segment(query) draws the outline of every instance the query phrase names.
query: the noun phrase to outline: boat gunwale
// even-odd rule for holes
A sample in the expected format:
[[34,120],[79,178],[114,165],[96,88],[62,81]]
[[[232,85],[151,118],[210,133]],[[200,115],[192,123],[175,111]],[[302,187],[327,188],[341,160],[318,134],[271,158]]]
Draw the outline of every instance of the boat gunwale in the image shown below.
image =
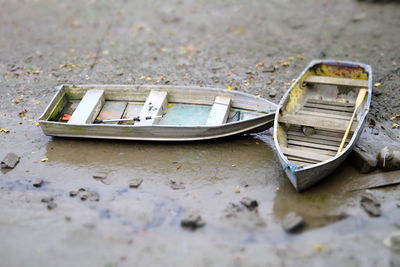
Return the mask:
[[[372,69],[370,65],[358,62],[338,60],[331,60],[312,60],[304,69],[301,73],[292,84],[282,97],[278,105],[275,113],[273,134],[275,146],[279,157],[282,162],[289,167],[291,163],[297,167],[294,170],[290,169],[291,172],[295,179],[297,179],[296,174],[306,170],[310,170],[335,161],[343,155],[348,153],[347,151],[353,148],[353,143],[360,133],[361,128],[364,127],[364,122],[368,113],[370,109],[370,106],[372,94]],[[362,67],[364,71],[368,73],[368,93],[366,105],[364,105],[364,109],[362,111],[359,122],[347,146],[343,149],[341,153],[336,155],[325,161],[320,162],[309,166],[301,166],[291,162],[287,158],[282,152],[280,146],[278,142],[277,133],[277,126],[281,108],[283,107],[288,96],[295,86],[306,73],[308,71],[317,64],[327,64],[343,66],[357,67]],[[297,180],[296,184],[295,186],[298,191],[297,185]]]

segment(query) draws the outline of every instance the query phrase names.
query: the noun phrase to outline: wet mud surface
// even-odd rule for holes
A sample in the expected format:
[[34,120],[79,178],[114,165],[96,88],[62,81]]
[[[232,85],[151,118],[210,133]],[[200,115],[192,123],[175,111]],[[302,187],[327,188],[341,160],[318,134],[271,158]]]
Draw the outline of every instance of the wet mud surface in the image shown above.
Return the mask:
[[[300,194],[293,189],[274,154],[270,132],[209,142],[179,143],[161,143],[53,138],[44,136],[35,123],[54,93],[54,87],[63,83],[167,84],[227,87],[259,95],[277,103],[291,82],[312,59],[323,57],[359,61],[372,65],[375,86],[370,115],[378,126],[365,129],[361,141],[370,144],[374,149],[383,143],[397,143],[399,134],[389,119],[399,112],[399,48],[400,4],[395,1],[262,1],[253,2],[169,1],[17,1],[2,0],[0,6],[0,159],[12,152],[21,157],[14,169],[2,169],[0,173],[0,258],[3,266],[72,266],[160,266],[299,266],[392,266],[399,266],[399,255],[384,246],[383,240],[399,228],[400,216],[398,185],[369,191],[380,203],[381,217],[371,217],[361,208],[360,201],[366,190],[353,190],[363,185],[363,181],[399,176],[399,172],[360,174],[347,162],[319,184]],[[280,224],[289,212],[294,212],[304,218],[304,225],[294,233],[287,233]],[[206,224],[196,229],[181,228],[181,220],[197,213]],[[240,202],[245,197],[256,200],[259,206],[250,209]]]

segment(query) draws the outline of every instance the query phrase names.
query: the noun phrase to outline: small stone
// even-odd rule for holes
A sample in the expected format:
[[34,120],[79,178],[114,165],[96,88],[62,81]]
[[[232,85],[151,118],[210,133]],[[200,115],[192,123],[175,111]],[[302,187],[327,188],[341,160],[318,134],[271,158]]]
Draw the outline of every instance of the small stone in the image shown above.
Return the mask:
[[182,219],[181,224],[182,227],[187,228],[191,230],[195,230],[196,229],[204,226],[205,224],[205,222],[203,221],[201,216],[197,214],[191,214]]
[[172,185],[171,183],[171,187],[174,191],[175,190],[185,189],[185,185],[182,183],[177,184],[179,183],[173,183]]
[[35,179],[32,184],[34,187],[38,188],[42,186],[44,182],[43,179]]
[[52,210],[56,208],[57,206],[58,205],[54,202],[52,201],[48,203],[47,206],[48,210]]
[[89,197],[89,193],[85,192],[83,192],[79,194],[79,196],[82,201],[86,201]]
[[43,197],[41,200],[42,203],[46,203],[53,202],[54,198],[53,200],[53,197]]
[[88,200],[89,199],[91,201],[99,201],[100,199],[100,197],[98,193],[96,192],[90,191],[92,192],[89,192]]
[[380,204],[376,198],[373,195],[369,194],[365,194],[361,196],[360,204],[363,209],[371,216],[375,217],[379,217],[381,214]]
[[283,229],[287,232],[294,232],[300,228],[304,223],[304,221],[302,217],[298,215],[294,212],[289,212],[284,218],[282,222],[282,225]]
[[274,72],[276,69],[274,65],[268,65],[270,66],[266,66],[262,67],[261,71],[265,73],[266,72]]
[[11,169],[15,167],[18,163],[20,159],[20,157],[15,154],[11,152],[6,155],[1,162],[1,168],[9,168]]
[[316,132],[315,128],[306,126],[302,126],[301,129],[304,135],[307,136],[311,136],[315,134],[316,134]]
[[271,90],[269,93],[269,97],[273,97],[272,98],[276,96],[277,94],[278,93],[274,90]]
[[384,245],[388,247],[392,250],[398,253],[400,252],[400,232],[398,231],[389,235],[384,241]]
[[132,188],[137,188],[142,184],[143,180],[142,178],[133,178],[129,180],[129,187]]
[[70,222],[71,221],[71,217],[70,216],[66,216],[64,217],[65,221]]
[[70,191],[69,194],[70,197],[76,197],[78,194],[78,192],[76,191]]
[[255,200],[248,197],[245,197],[240,200],[240,203],[249,209],[253,209],[258,207],[258,202]]

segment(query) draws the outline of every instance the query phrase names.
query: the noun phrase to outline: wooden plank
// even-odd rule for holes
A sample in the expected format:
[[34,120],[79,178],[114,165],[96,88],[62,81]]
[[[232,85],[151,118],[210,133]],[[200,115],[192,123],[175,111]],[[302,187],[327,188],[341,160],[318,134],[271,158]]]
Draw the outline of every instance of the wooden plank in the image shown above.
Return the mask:
[[314,136],[307,137],[307,136],[289,135],[288,134],[288,139],[290,140],[306,142],[318,144],[321,144],[335,146],[339,147],[341,141],[336,141],[326,140],[322,139],[314,138]]
[[67,124],[88,124],[92,123],[95,119],[101,108],[104,102],[104,90],[98,90],[94,89],[92,90],[88,90],[73,113]]
[[337,116],[329,116],[333,118],[343,119],[344,118],[349,120],[351,117],[352,113],[350,112],[343,111],[329,110],[316,108],[310,107],[303,107],[299,110],[302,111],[311,112],[315,114],[311,114],[309,115],[320,116],[318,115],[325,116],[326,114],[335,115]]
[[221,96],[217,96],[214,103],[212,107],[206,123],[206,125],[210,126],[215,125],[220,125],[226,123],[230,110],[231,103],[231,99],[228,97]]
[[292,140],[288,140],[288,144],[301,146],[315,148],[319,149],[328,150],[337,151],[337,150],[339,146],[334,146],[321,144],[305,142],[301,141]]
[[[286,114],[287,115],[280,116],[278,121],[282,123],[286,123],[304,126],[309,126],[322,129],[333,130],[345,131],[346,130],[348,125],[348,121],[342,120],[338,120],[327,118],[321,118],[313,116]],[[351,130],[353,133],[357,127],[357,123],[353,123]]]
[[[115,101],[106,101],[98,116],[100,120],[106,120],[121,119],[127,106],[127,102]],[[118,122],[106,122],[106,124],[118,124]]]
[[368,80],[358,80],[354,79],[337,77],[321,76],[316,76],[312,75],[314,76],[308,76],[305,80],[306,83],[322,84],[333,85],[344,86],[353,87],[364,88],[368,88],[369,85]]
[[[337,137],[324,135],[319,134],[315,134],[311,136],[311,138],[316,139],[326,140],[331,141],[335,141],[339,143],[340,143],[342,139],[341,137]],[[306,137],[302,132],[298,131],[291,131],[291,130],[287,132],[289,136],[293,136]],[[346,142],[349,142],[350,140],[350,138],[347,138]],[[343,134],[342,135],[343,137]]]
[[334,114],[322,112],[317,112],[306,110],[301,110],[297,112],[297,114],[302,115],[307,115],[319,117],[332,118],[334,119],[345,120],[349,121],[351,117],[351,113],[347,113],[350,115],[348,116],[346,116]]
[[318,104],[331,105],[337,106],[352,107],[354,108],[354,103],[348,103],[336,101],[325,100],[317,99],[308,99],[307,102],[310,103]]
[[323,150],[314,148],[307,147],[295,145],[292,145],[288,144],[287,147],[290,148],[299,150],[304,151],[320,154],[325,155],[331,156],[335,156],[336,155],[336,151],[327,150]]
[[307,163],[311,163],[314,164],[319,162],[319,161],[308,159],[301,158],[294,156],[288,156],[287,158],[292,161],[293,160],[299,161]]
[[296,164],[297,165],[305,167],[310,166],[315,164],[317,163],[312,163],[304,162],[296,160],[289,159],[291,162]]
[[[154,91],[152,90],[149,95],[141,111],[140,116],[140,121],[135,124],[138,125],[150,125],[157,124],[161,119],[162,118],[156,116],[162,116],[163,114],[167,109],[167,92],[165,91]],[[151,117],[151,119],[146,119],[146,117]]]
[[348,112],[352,113],[354,111],[354,107],[349,107],[337,106],[329,105],[319,104],[309,103],[305,103],[304,106],[305,107],[317,108],[327,110],[341,111]]
[[293,156],[301,158],[314,160],[319,162],[323,161],[328,160],[331,158],[330,156],[314,153],[296,149],[290,148],[281,147],[282,152],[286,155],[291,156]]

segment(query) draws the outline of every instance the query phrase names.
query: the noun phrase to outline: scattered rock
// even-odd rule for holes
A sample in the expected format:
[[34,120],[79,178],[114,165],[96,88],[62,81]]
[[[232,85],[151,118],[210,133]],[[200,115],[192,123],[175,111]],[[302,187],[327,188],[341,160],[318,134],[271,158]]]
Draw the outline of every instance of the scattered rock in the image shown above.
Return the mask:
[[76,191],[70,191],[69,194],[70,197],[76,197],[78,194],[78,192]]
[[174,190],[185,189],[185,187],[183,183],[181,182],[179,183],[178,184],[176,180],[172,179],[170,180],[171,184],[171,188]]
[[225,208],[224,212],[224,216],[233,226],[249,230],[254,230],[262,228],[266,226],[264,219],[258,214],[257,209],[248,209],[241,205],[234,203],[229,203],[227,207]]
[[371,216],[375,217],[379,217],[381,214],[380,204],[376,198],[373,195],[369,194],[363,194],[361,197],[360,204],[363,209]]
[[301,129],[304,135],[307,136],[311,136],[317,133],[316,132],[316,131],[314,127],[304,126],[302,126]]
[[5,156],[1,162],[1,168],[9,168],[11,169],[15,167],[18,163],[20,159],[21,158],[14,153],[10,152]]
[[100,197],[98,193],[93,191],[86,190],[85,188],[81,188],[77,190],[79,191],[70,191],[69,193],[70,197],[78,197],[83,201],[89,200],[92,201],[99,201],[100,199]]
[[254,209],[258,207],[258,202],[255,200],[248,197],[245,197],[240,200],[240,203],[249,209]]
[[53,202],[54,198],[53,200],[53,197],[43,197],[41,200],[42,203],[46,203]]
[[142,184],[143,180],[142,178],[133,178],[129,180],[129,187],[132,188],[137,188]]
[[189,215],[182,219],[181,224],[182,227],[187,228],[191,230],[195,230],[196,229],[204,226],[205,224],[205,223],[200,215],[196,214],[189,214]]
[[263,66],[261,69],[261,71],[265,73],[268,72],[275,72],[276,68],[274,65],[270,65],[268,66]]
[[271,90],[269,93],[269,97],[273,97],[272,98],[276,96],[277,94],[276,90]]
[[92,178],[103,183],[104,184],[108,185],[112,183],[111,182],[108,178],[107,180],[107,176],[102,174],[99,174],[91,176],[94,177]]
[[298,215],[294,212],[288,212],[290,213],[286,214],[282,222],[282,225],[283,229],[287,232],[295,232],[296,230],[300,229],[300,227],[304,225],[304,221],[302,217]]
[[381,170],[386,171],[400,170],[400,147],[390,146],[386,146],[379,152],[378,157],[378,165]]
[[44,182],[44,180],[42,179],[35,179],[32,184],[34,187],[38,188],[42,186]]
[[52,210],[56,208],[57,206],[58,205],[54,202],[52,201],[48,203],[47,202],[47,206],[48,210]]
[[373,171],[377,168],[377,164],[378,162],[375,156],[371,153],[361,146],[357,145],[352,152],[350,157],[349,158],[350,161],[353,167],[354,167],[361,173],[369,173]]
[[400,232],[398,231],[389,235],[384,241],[384,245],[388,247],[394,251],[399,253],[400,251]]

